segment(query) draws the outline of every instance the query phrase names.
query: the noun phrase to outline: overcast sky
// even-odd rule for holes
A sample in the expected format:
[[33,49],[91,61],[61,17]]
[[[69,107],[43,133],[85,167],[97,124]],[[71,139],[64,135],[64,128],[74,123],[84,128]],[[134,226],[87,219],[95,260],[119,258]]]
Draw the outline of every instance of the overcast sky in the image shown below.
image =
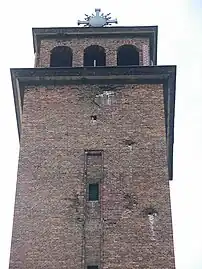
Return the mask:
[[0,121],[1,125],[0,140],[0,214],[1,218],[0,225],[0,269],[8,269],[16,182],[16,178],[19,146],[14,106],[9,68],[34,67],[34,58],[32,40],[32,27],[60,27],[76,26],[77,19],[84,19],[84,13],[91,14],[95,7],[100,7],[104,13],[112,12],[112,17],[118,17],[119,26],[159,25],[158,44],[158,65],[177,65],[177,85],[175,129],[174,170],[174,178],[171,184],[171,192],[175,246],[176,262],[176,269],[202,269],[202,179],[201,175],[202,159],[202,78],[202,18],[202,0],[125,0],[120,2],[111,0],[93,1],[69,1],[59,0],[55,1],[41,0],[30,1],[24,0],[12,1],[4,1],[0,8],[1,12],[0,71],[1,84],[0,95]]

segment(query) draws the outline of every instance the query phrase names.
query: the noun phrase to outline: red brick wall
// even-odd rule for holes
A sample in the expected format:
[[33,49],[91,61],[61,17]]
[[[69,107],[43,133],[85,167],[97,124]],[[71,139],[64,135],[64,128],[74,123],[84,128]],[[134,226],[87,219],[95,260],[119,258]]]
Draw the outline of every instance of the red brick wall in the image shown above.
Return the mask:
[[[84,268],[85,257],[88,257],[88,263],[94,263],[94,257],[90,258],[94,249],[96,253],[100,252],[98,259],[101,269],[133,268],[166,269],[174,269],[174,259],[168,175],[167,171],[166,150],[163,98],[163,85],[118,85],[110,102],[103,102],[102,98],[94,98],[103,92],[98,85],[72,86],[27,89],[24,96],[23,121],[14,222],[11,255],[10,269],[73,269]],[[101,197],[100,202],[94,202],[94,206],[88,202],[90,207],[86,208],[85,199],[86,192],[84,176],[84,149],[94,149],[103,150],[104,175],[101,185]],[[148,218],[148,213],[152,208],[157,214],[152,225],[152,217]],[[91,122],[91,115],[97,115],[97,122]],[[86,227],[90,233],[86,233],[89,238],[83,238]],[[89,210],[91,211],[90,217],[86,217]],[[94,239],[90,239],[94,232]]]
[[117,59],[116,55],[118,47],[125,44],[131,44],[136,46],[139,51],[140,55],[140,65],[150,65],[149,52],[149,39],[143,38],[135,38],[131,39],[127,38],[97,38],[93,37],[93,38],[87,37],[89,38],[77,38],[66,40],[53,40],[55,39],[43,40],[41,42],[40,49],[40,53],[35,57],[37,58],[35,67],[49,67],[50,61],[50,53],[53,48],[57,46],[69,46],[73,51],[73,67],[83,66],[83,52],[85,48],[91,45],[99,45],[104,47],[106,51],[106,66],[117,66]]

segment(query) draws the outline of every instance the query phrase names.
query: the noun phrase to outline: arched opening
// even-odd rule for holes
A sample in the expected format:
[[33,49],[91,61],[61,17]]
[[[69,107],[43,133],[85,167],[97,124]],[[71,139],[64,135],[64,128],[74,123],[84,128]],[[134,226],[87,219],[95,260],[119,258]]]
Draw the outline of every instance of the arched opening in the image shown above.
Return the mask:
[[106,56],[105,49],[103,47],[96,45],[92,45],[88,47],[84,50],[84,66],[105,66],[106,64]]
[[58,46],[54,48],[53,48],[51,52],[50,59],[50,67],[71,67],[72,65],[72,49],[66,46]]
[[135,46],[131,45],[124,45],[120,47],[119,46],[117,53],[117,65],[120,66],[137,65],[139,65],[139,53],[136,48]]

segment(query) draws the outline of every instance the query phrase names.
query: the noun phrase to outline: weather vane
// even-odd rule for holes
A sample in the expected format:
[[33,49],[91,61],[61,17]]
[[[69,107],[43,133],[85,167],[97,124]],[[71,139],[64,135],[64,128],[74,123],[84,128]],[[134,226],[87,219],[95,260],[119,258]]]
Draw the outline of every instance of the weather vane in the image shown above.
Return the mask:
[[83,24],[85,28],[86,27],[103,27],[107,25],[111,25],[113,23],[118,23],[117,19],[111,20],[111,16],[110,18],[111,13],[104,15],[104,13],[101,13],[100,15],[101,9],[97,8],[96,10],[95,8],[95,15],[93,14],[90,16],[86,14],[85,13],[86,18],[82,21],[78,20],[78,25],[79,25]]

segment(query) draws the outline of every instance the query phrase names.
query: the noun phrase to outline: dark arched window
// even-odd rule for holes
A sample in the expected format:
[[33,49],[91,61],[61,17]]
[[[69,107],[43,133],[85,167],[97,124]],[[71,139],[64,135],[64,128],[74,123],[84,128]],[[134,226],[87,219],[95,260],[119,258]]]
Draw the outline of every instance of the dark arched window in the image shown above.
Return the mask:
[[124,45],[120,47],[119,46],[117,53],[117,65],[120,66],[137,65],[139,65],[139,53],[136,48],[135,46],[131,45]]
[[88,47],[84,50],[84,66],[105,66],[106,64],[106,56],[105,49],[103,47],[96,45],[92,45]]
[[71,67],[72,65],[72,52],[71,48],[70,48],[66,46],[58,46],[54,48],[53,48],[51,52],[50,59],[50,67]]

